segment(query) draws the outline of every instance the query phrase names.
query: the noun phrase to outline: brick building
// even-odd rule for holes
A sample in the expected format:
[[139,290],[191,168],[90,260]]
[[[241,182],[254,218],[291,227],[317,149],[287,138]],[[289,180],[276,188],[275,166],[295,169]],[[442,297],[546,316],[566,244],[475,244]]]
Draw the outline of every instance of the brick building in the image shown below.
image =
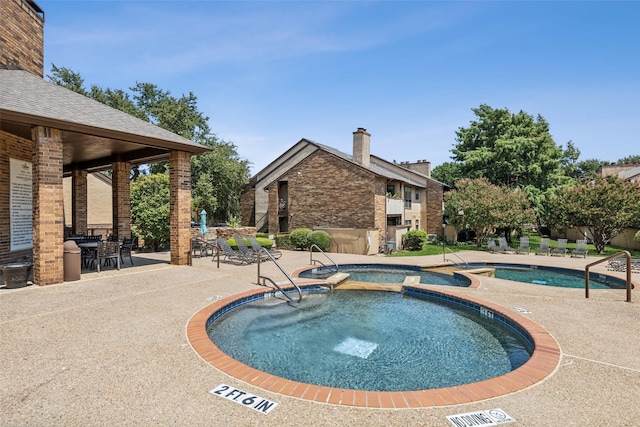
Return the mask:
[[64,216],[63,177],[72,177],[72,232],[87,232],[87,174],[112,169],[112,224],[114,238],[130,237],[130,202],[129,179],[131,166],[169,159],[170,179],[171,264],[187,264],[190,250],[190,155],[208,152],[208,148],[49,82],[43,79],[44,12],[33,0],[0,0],[0,264],[29,260],[33,262],[33,282],[39,286],[63,282],[63,262]]
[[343,229],[347,228],[377,230],[380,240],[397,241],[397,230],[418,229],[437,235],[442,229],[442,208],[445,185],[430,178],[430,163],[425,160],[412,163],[393,163],[370,154],[370,134],[364,129],[359,127],[353,134],[353,156],[304,138],[253,177],[245,188],[241,197],[242,218],[246,225],[255,226],[257,230],[274,234],[288,232],[298,227]]

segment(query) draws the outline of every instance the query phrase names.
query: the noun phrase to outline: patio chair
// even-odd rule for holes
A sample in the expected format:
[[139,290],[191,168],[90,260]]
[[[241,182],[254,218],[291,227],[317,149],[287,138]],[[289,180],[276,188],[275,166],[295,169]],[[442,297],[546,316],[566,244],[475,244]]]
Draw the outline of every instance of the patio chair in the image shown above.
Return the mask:
[[558,245],[556,248],[551,249],[550,254],[553,255],[559,255],[563,256],[567,253],[567,249],[566,247],[568,240],[569,239],[557,239]]
[[571,257],[578,256],[583,256],[585,259],[588,253],[587,246],[587,241],[586,239],[582,239],[580,240],[576,240],[576,249],[571,252]]
[[[246,257],[251,259],[251,263],[257,261],[259,254],[259,252],[253,248],[249,248],[244,240],[244,236],[234,235],[233,238],[239,251],[245,255]],[[266,255],[261,255],[262,256],[261,260],[267,259]]]
[[521,237],[520,240],[519,247],[513,251],[517,254],[526,252],[528,255],[530,252],[530,246],[529,237]]
[[120,246],[119,242],[106,242],[99,242],[96,251],[96,256],[95,260],[97,271],[100,272],[100,267],[103,261],[105,266],[110,265],[112,260],[116,263],[117,270],[120,270],[120,257],[119,250]]
[[128,257],[131,263],[131,265],[133,265],[132,254],[132,252],[134,244],[134,239],[132,238],[124,238],[121,245],[120,250],[120,257],[121,263],[124,263],[124,257]]
[[501,253],[506,253],[513,250],[508,244],[506,240],[506,237],[498,237],[498,251],[503,252]]
[[550,239],[548,238],[541,238],[539,247],[536,249],[535,254],[537,255],[541,254],[548,255],[550,254]]
[[[234,250],[224,238],[218,238],[216,241],[217,246],[220,248],[223,261],[227,261],[239,265],[245,263],[249,264],[249,263],[253,262],[254,256],[247,256],[238,250]],[[215,260],[215,256],[213,259]]]
[[[255,236],[248,235],[246,238],[249,242],[251,246],[255,251],[259,251],[262,247],[258,241],[257,240]],[[267,249],[267,250],[271,255],[274,259],[278,259],[282,256],[282,252],[278,250],[274,249]]]

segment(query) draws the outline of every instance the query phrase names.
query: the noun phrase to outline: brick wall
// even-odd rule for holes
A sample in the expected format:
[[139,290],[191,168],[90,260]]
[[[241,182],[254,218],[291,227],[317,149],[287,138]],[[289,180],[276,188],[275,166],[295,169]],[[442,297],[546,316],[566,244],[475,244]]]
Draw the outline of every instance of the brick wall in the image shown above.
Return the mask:
[[32,129],[33,148],[33,247],[34,259],[33,280],[35,284],[42,286],[64,282],[63,268],[64,210],[62,176],[63,163],[62,158],[63,146],[59,130],[39,126]]
[[240,212],[242,224],[248,226],[256,226],[255,221],[255,194],[256,190],[247,185],[243,190],[240,197]]
[[87,197],[88,193],[87,172],[86,170],[73,170],[72,179],[72,199],[72,233],[77,234],[87,234],[88,207],[88,201]]
[[191,231],[191,175],[190,154],[186,152],[173,150],[170,154],[170,236],[171,264],[176,265],[187,265],[189,262],[189,256],[191,249],[190,235]]
[[0,64],[12,69],[20,68],[40,77],[44,77],[44,17],[31,7],[28,1],[22,0],[0,0]]
[[131,237],[130,192],[130,163],[126,162],[114,162],[112,166],[112,203],[113,207],[112,212],[112,222],[113,234],[116,239],[120,240]]
[[[286,177],[280,178],[288,181],[288,197],[289,231],[301,227],[366,228],[378,228],[382,222],[376,218],[384,208],[381,202],[376,203],[376,195],[384,197],[386,189],[383,182],[377,180],[375,174],[344,160],[323,151],[317,151],[289,171]],[[269,188],[269,233],[278,232],[277,221],[278,203],[277,185],[273,184]]]
[[32,249],[10,252],[10,174],[9,159],[12,158],[24,161],[33,162],[32,156],[33,146],[32,141],[1,131],[0,132],[0,264],[4,264],[14,262],[24,261],[25,257],[31,260],[32,254]]

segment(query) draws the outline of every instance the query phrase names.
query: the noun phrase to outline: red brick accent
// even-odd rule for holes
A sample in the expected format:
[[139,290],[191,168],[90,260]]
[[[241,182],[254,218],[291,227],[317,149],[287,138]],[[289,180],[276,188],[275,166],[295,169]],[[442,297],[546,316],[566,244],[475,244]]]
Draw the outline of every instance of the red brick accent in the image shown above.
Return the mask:
[[426,232],[430,234],[438,234],[442,233],[442,217],[443,213],[442,209],[443,193],[443,185],[431,180],[426,181],[427,186],[426,193]]
[[63,192],[63,147],[60,130],[39,126],[32,129],[33,148],[33,239],[34,243],[33,248],[34,257],[33,282],[40,286],[60,283],[64,280],[63,267],[64,211]]
[[87,220],[88,216],[87,201],[87,171],[83,170],[74,170],[72,176],[72,231],[74,234],[87,233]]
[[112,199],[113,209],[112,213],[113,223],[113,237],[120,240],[124,238],[131,238],[131,232],[130,197],[130,163],[126,162],[114,162],[112,166]]
[[190,154],[186,152],[173,150],[170,154],[170,238],[171,264],[176,265],[187,265],[189,261],[191,228],[190,226],[191,216],[191,181]]
[[0,64],[5,65],[10,68],[17,68],[25,70],[40,77],[44,76],[44,19],[24,0],[1,0],[0,5]]

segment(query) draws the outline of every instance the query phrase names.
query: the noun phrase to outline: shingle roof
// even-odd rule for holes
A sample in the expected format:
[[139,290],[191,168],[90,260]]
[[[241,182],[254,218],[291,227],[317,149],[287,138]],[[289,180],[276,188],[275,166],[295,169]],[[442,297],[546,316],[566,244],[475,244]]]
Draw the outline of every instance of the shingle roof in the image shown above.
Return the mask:
[[159,147],[181,150],[194,153],[207,152],[208,148],[173,133],[60,86],[21,70],[0,69],[0,119],[19,120],[24,123],[54,127],[61,130],[66,130],[111,138],[117,136],[122,139]]

